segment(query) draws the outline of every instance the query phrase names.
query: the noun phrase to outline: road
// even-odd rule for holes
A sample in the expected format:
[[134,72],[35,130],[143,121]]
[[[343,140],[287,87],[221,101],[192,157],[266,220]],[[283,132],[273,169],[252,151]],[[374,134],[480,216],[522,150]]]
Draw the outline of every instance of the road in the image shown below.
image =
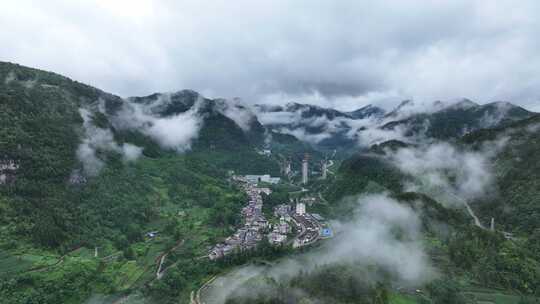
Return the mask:
[[190,303],[193,304],[205,304],[201,299],[201,295],[200,297],[201,292],[205,290],[218,276],[216,275],[202,285],[196,292],[192,291],[190,295]]
[[26,273],[36,272],[40,272],[45,271],[51,268],[59,265],[63,263],[68,255],[82,248],[82,246],[80,246],[66,253],[59,258],[54,264],[41,266],[37,267],[38,268],[29,269]]
[[184,240],[180,240],[176,245],[166,252],[164,253],[155,260],[159,261],[158,267],[156,273],[156,277],[158,280],[162,278],[166,272],[172,265],[166,268],[162,271],[162,267],[167,255],[179,248],[184,242]]
[[[489,229],[482,225],[482,224],[467,201],[450,192],[446,192],[448,193],[456,199],[464,204],[468,213],[473,219],[475,225],[480,228],[485,230]],[[512,233],[500,230],[499,230],[504,236],[506,239],[514,241],[517,239]]]
[[447,193],[457,200],[463,203],[468,213],[473,219],[475,225],[480,228],[485,229],[486,229],[482,224],[479,219],[475,214],[474,212],[466,200],[458,196],[451,192],[447,192],[449,191],[445,192]]
[[475,225],[483,229],[486,229],[481,223],[479,219],[474,213],[472,209],[468,203],[468,202],[464,200],[464,204],[470,216],[473,218],[474,222]]
[[295,223],[300,227],[301,231],[295,239],[293,247],[301,247],[309,245],[314,243],[319,240],[319,233],[321,226],[318,221],[309,215],[299,216],[301,215],[292,215]]

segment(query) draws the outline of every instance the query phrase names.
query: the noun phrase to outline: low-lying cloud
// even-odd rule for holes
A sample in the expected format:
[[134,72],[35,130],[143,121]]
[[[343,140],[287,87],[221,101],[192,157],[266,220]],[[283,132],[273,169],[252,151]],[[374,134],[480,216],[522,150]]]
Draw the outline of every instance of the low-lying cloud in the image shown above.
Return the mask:
[[219,99],[215,100],[216,104],[216,110],[225,116],[232,120],[245,132],[250,130],[252,124],[257,118],[255,114],[251,108],[241,100],[236,98],[229,100],[223,99]]
[[[196,101],[190,101],[191,96],[174,100],[174,102],[185,102],[184,106],[188,110],[171,113],[166,111],[173,101],[171,97],[172,93],[159,94],[156,98],[149,98],[138,103],[134,98],[124,99],[118,112],[112,115],[105,114],[105,100],[99,99],[93,111],[98,111],[102,115],[106,115],[108,120],[116,130],[127,130],[139,132],[154,140],[161,148],[183,153],[191,149],[193,141],[197,138],[208,113],[201,111],[201,107],[206,107],[208,100],[193,91],[187,94],[196,94]],[[143,149],[129,143],[118,144],[115,140],[112,130],[108,128],[98,128],[92,121],[92,112],[81,108],[80,113],[83,118],[84,138],[77,151],[77,156],[82,163],[85,173],[90,176],[96,176],[106,163],[98,155],[97,150],[118,152],[122,154],[124,161],[134,161],[141,155]],[[217,99],[212,101],[213,110],[217,111],[230,119],[244,131],[249,131],[252,124],[257,118],[252,110],[241,101],[237,99],[233,100]]]
[[133,161],[139,158],[142,153],[142,148],[129,143],[118,144],[114,139],[113,133],[107,128],[100,128],[94,125],[92,121],[92,114],[89,110],[81,109],[79,111],[83,121],[84,136],[77,150],[76,155],[83,165],[83,169],[86,175],[93,176],[97,175],[103,167],[105,163],[98,155],[98,152],[111,152],[120,153],[125,161]]
[[458,193],[467,198],[473,198],[483,195],[492,181],[493,176],[490,168],[488,159],[483,153],[463,151],[447,143],[437,143],[416,148],[404,148],[398,150],[390,156],[390,160],[400,169],[404,172],[423,180],[428,180],[429,184],[436,187],[441,187],[451,189],[453,193]]
[[158,113],[156,113],[156,109],[167,102],[167,95],[165,94],[158,98],[158,100],[150,104],[141,104],[126,100],[121,111],[116,116],[112,117],[112,121],[115,126],[120,129],[129,129],[138,131],[148,136],[157,142],[162,148],[174,150],[178,152],[184,152],[190,149],[192,141],[197,138],[200,129],[203,123],[203,118],[198,112],[202,97],[200,97],[190,109],[184,112],[167,116],[162,116]]
[[508,136],[504,135],[492,141],[484,142],[479,149],[471,150],[445,142],[421,143],[413,147],[401,148],[394,152],[387,149],[387,159],[403,172],[410,175],[415,179],[407,185],[407,190],[421,192],[434,196],[443,203],[456,204],[461,204],[465,201],[471,201],[497,192],[492,158],[504,148],[508,140]]

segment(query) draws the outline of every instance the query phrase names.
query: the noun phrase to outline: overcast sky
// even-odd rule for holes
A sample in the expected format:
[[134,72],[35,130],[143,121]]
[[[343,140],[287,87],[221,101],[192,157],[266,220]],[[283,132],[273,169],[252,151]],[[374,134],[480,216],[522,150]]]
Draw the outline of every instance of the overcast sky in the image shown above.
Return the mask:
[[160,0],[47,0],[0,1],[0,59],[53,71],[122,96],[144,95],[159,91],[173,91],[186,88],[197,90],[210,97],[239,97],[250,102],[286,102],[292,100],[349,109],[372,103],[387,107],[407,98],[423,101],[467,97],[481,103],[499,100],[509,101],[540,112],[540,1],[488,1],[455,0],[449,1],[397,1],[259,0],[174,1]]

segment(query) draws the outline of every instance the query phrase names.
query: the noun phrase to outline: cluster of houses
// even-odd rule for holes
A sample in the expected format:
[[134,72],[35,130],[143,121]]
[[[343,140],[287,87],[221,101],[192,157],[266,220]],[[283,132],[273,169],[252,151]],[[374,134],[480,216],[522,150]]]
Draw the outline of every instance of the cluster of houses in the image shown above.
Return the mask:
[[212,260],[217,259],[236,251],[241,251],[254,248],[259,241],[263,240],[264,232],[268,227],[268,222],[264,216],[262,211],[263,203],[261,193],[269,193],[270,189],[266,188],[259,188],[249,182],[243,185],[244,190],[248,195],[248,204],[242,210],[242,215],[245,223],[243,227],[238,229],[234,234],[226,239],[224,243],[218,244],[212,248],[209,254],[209,258]]
[[248,204],[240,211],[244,221],[244,225],[222,243],[215,245],[210,251],[208,257],[212,260],[218,259],[234,252],[238,252],[254,248],[262,240],[267,237],[270,244],[277,245],[282,245],[286,243],[295,226],[297,235],[292,243],[294,247],[299,247],[311,244],[322,238],[331,237],[332,233],[329,228],[325,228],[323,223],[324,219],[320,216],[316,214],[310,214],[306,212],[306,204],[311,205],[315,199],[311,197],[305,197],[297,201],[295,207],[290,204],[283,204],[277,205],[274,209],[274,217],[280,221],[271,225],[265,217],[263,213],[263,206],[262,193],[269,195],[272,189],[257,186],[260,181],[267,182],[270,175],[249,175],[243,176],[233,175],[232,180],[240,184],[242,188],[248,195]]
[[[268,241],[273,245],[283,245],[287,240],[287,234],[290,234],[292,232],[292,228],[287,221],[290,221],[290,205],[280,205],[274,208],[274,215],[279,218],[279,223],[274,224],[272,231],[268,235]],[[287,207],[288,212],[284,213],[282,211],[283,206]]]

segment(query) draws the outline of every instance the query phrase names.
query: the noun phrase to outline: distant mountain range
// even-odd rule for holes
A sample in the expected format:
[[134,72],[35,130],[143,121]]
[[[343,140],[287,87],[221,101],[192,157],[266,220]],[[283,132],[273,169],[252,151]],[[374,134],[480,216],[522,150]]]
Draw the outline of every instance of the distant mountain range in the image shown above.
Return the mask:
[[441,139],[450,139],[459,137],[476,130],[484,128],[493,128],[507,125],[512,122],[530,117],[535,114],[520,107],[507,102],[496,102],[480,105],[469,100],[465,99],[443,107],[442,103],[434,103],[433,111],[422,113],[415,113],[407,115],[400,115],[400,112],[404,110],[403,104],[387,116],[386,119],[397,118],[399,119],[388,121],[379,128],[386,130],[395,130],[401,128],[404,130],[404,135],[408,137],[421,135],[432,138]]
[[464,98],[458,101],[444,103],[439,101],[427,106],[418,106],[411,100],[404,101],[391,111],[387,112],[381,108],[372,105],[368,105],[355,111],[346,112],[306,104],[290,103],[284,106],[277,106],[255,105],[258,118],[266,126],[274,131],[293,135],[304,141],[308,142],[321,149],[356,149],[360,147],[368,147],[388,140],[397,139],[407,141],[417,137],[436,139],[455,139],[473,131],[484,128],[493,128],[503,126],[515,121],[531,117],[534,113],[507,102],[496,102],[480,105]]

